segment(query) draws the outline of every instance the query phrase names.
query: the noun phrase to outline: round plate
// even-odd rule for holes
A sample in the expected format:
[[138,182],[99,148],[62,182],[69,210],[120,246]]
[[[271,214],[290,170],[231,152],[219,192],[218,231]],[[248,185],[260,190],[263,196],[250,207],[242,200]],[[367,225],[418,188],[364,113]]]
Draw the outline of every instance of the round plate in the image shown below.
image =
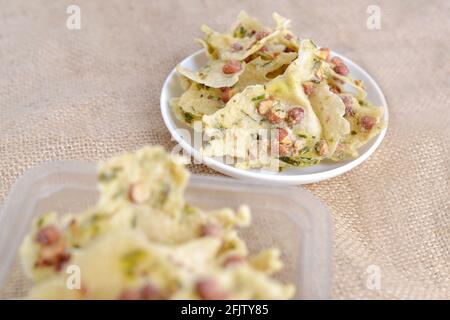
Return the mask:
[[[340,57],[348,67],[353,78],[362,80],[366,87],[368,99],[375,105],[380,106],[384,109],[384,119],[386,126],[377,136],[372,139],[365,145],[359,149],[360,155],[356,158],[338,162],[334,162],[330,160],[326,160],[316,165],[303,168],[288,168],[280,172],[272,172],[259,169],[243,170],[224,163],[218,159],[206,157],[202,157],[199,150],[200,146],[192,145],[191,140],[194,135],[193,130],[179,121],[177,119],[169,103],[171,98],[178,97],[184,92],[180,83],[180,77],[174,68],[167,78],[163,86],[160,99],[162,116],[166,125],[172,136],[188,154],[192,156],[198,163],[202,163],[224,174],[237,178],[254,181],[268,182],[274,184],[293,185],[311,183],[316,182],[335,177],[352,169],[368,158],[378,147],[386,134],[388,119],[388,107],[384,96],[379,86],[367,72],[347,58],[333,51],[331,55]],[[198,70],[207,63],[207,57],[202,49],[186,58],[180,63],[184,67],[193,70]]]

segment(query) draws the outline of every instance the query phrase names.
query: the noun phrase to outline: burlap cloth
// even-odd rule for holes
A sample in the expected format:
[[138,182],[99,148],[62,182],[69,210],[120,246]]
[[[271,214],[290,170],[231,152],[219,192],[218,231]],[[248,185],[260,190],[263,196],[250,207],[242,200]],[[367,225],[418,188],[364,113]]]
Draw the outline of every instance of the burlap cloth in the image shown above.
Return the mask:
[[[390,121],[387,135],[381,146],[370,159],[352,171],[339,177],[305,187],[325,202],[331,208],[334,224],[332,297],[339,298],[450,298],[450,207],[449,203],[450,87],[450,3],[446,1],[231,1],[33,1],[1,0],[0,9],[0,203],[4,200],[11,185],[23,172],[44,161],[59,159],[101,159],[126,150],[133,150],[147,144],[161,144],[170,149],[174,144],[161,119],[159,100],[161,87],[169,71],[183,58],[199,48],[192,41],[201,35],[199,28],[202,22],[219,29],[231,24],[241,8],[269,23],[271,12],[276,11],[293,19],[293,30],[302,37],[309,37],[349,57],[371,73],[383,89],[390,107]],[[71,31],[66,28],[67,8],[72,3],[81,7],[81,30]],[[373,3],[381,8],[381,30],[366,29],[367,7]],[[379,267],[381,277],[380,289],[366,285],[368,275]],[[199,165],[191,167],[192,172],[214,174],[211,169]],[[15,285],[13,277],[8,283],[9,293]]]

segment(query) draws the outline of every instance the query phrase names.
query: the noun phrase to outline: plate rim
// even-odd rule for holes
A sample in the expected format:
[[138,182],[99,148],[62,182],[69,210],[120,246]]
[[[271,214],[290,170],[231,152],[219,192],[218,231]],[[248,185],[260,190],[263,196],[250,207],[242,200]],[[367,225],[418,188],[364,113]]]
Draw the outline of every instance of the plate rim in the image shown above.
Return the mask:
[[[389,112],[387,102],[383,92],[378,84],[367,71],[350,59],[332,50],[332,54],[342,59],[364,75],[380,96],[381,100],[381,105],[384,109],[383,115],[385,126],[376,137],[376,139],[370,147],[356,158],[341,166],[332,169],[314,173],[286,175],[269,174],[241,169],[206,156],[202,156],[200,152],[192,146],[176,131],[179,127],[175,125],[171,113],[170,106],[168,90],[169,84],[177,72],[175,66],[170,72],[164,81],[160,96],[160,107],[163,120],[173,139],[191,156],[197,161],[221,173],[237,178],[252,181],[268,182],[287,185],[305,184],[317,182],[333,178],[337,176],[345,173],[353,169],[369,158],[380,145],[386,134],[389,121]],[[179,64],[182,64],[187,61],[205,53],[205,49],[201,49],[184,58]]]

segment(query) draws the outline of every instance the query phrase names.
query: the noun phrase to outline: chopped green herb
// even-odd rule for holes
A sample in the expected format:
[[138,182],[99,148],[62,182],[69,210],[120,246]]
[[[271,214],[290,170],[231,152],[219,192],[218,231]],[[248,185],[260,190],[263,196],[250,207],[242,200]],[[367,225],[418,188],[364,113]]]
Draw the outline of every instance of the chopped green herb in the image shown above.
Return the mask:
[[299,155],[303,155],[309,152],[310,151],[309,147],[306,146],[304,147],[299,151]]
[[192,114],[188,112],[183,112],[183,114],[185,122],[191,124],[194,118],[193,114]]
[[360,106],[368,106],[368,103],[367,102],[363,100],[359,100],[358,102]]
[[137,267],[139,263],[143,261],[143,260],[146,256],[146,252],[144,250],[140,249],[135,249],[122,257],[122,262],[124,271],[127,276],[132,277],[135,273]]
[[321,65],[322,62],[318,59],[314,58],[313,61],[314,61],[313,65],[313,69],[319,69]]
[[184,207],[184,212],[187,214],[192,214],[196,212],[197,211],[196,208],[193,207],[188,204],[185,204]]
[[122,170],[122,168],[118,167],[114,167],[107,171],[100,173],[98,178],[100,182],[107,182],[113,179],[118,175],[116,174]]
[[283,156],[285,157],[280,157],[279,160],[288,164],[295,166],[301,167],[313,165],[318,163],[319,162],[318,160],[306,157],[299,156],[293,157],[294,156],[289,157],[287,156]]
[[209,88],[205,85],[200,83],[196,83],[197,89],[199,90],[206,89]]
[[233,34],[234,37],[240,38],[244,38],[246,36],[247,32],[245,28],[241,25],[239,25],[238,28],[236,28]]
[[326,78],[330,78],[332,75],[327,68],[324,72],[324,77]]
[[43,226],[45,220],[44,216],[43,216],[39,218],[37,222],[37,227],[40,228]]
[[251,99],[252,101],[256,101],[261,100],[265,98],[265,94],[266,93],[262,94]]
[[239,34],[242,38],[243,37],[246,35],[246,29],[242,26],[240,26],[239,30]]

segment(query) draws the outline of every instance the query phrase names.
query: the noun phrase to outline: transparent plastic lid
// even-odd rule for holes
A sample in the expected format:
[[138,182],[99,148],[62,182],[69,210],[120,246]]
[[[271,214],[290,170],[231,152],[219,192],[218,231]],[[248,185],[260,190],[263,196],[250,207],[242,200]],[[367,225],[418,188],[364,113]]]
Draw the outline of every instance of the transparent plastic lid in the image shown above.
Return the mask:
[[[330,299],[331,265],[331,219],[327,208],[315,196],[300,188],[267,186],[245,182],[223,177],[193,175],[190,180],[186,195],[187,201],[193,205],[207,209],[213,209],[223,207],[237,207],[241,204],[249,205],[252,212],[252,225],[248,228],[240,229],[240,233],[247,242],[251,253],[255,253],[264,248],[277,247],[281,250],[284,269],[275,277],[285,282],[293,283],[297,289],[296,299]],[[19,298],[24,296],[31,285],[22,272],[18,256],[18,249],[34,218],[48,211],[55,211],[59,213],[77,213],[96,203],[96,165],[91,163],[71,161],[60,161],[45,164],[35,168],[22,176],[13,186],[0,214],[0,298]]]

